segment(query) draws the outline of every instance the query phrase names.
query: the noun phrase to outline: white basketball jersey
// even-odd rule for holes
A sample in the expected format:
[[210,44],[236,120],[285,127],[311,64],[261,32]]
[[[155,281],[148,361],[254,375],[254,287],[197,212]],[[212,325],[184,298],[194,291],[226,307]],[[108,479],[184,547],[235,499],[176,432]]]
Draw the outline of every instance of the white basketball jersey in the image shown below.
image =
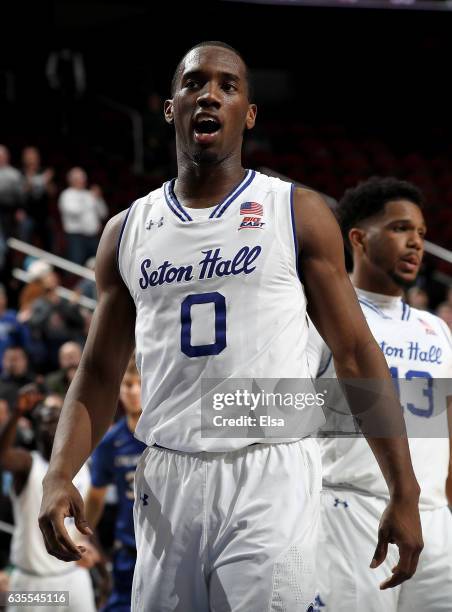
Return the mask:
[[[421,488],[420,509],[430,509],[446,506],[445,484],[448,472],[449,452],[448,426],[445,397],[446,384],[434,386],[433,379],[452,379],[452,341],[450,331],[442,320],[428,312],[412,308],[398,298],[371,293],[357,289],[357,295],[371,331],[383,351],[394,380],[399,389],[400,398],[407,429],[413,466]],[[388,497],[387,486],[372,452],[364,438],[338,437],[319,438],[322,455],[324,486],[350,486],[367,491],[377,496]],[[311,372],[326,379],[336,376],[330,351],[311,325],[308,350]],[[332,431],[335,425],[327,418],[326,431]]]
[[[49,464],[38,451],[32,451],[32,466],[26,483],[19,496],[13,491],[11,495],[15,526],[11,546],[11,559],[13,564],[20,569],[35,575],[44,576],[60,575],[66,573],[75,566],[75,562],[67,563],[49,555],[45,547],[43,537],[38,524],[39,511],[43,494],[42,481],[47,472]],[[85,464],[72,481],[83,497],[85,497],[91,482],[88,468]],[[66,519],[65,524],[70,534],[74,534],[76,530],[72,519]]]
[[202,437],[200,412],[201,380],[216,378],[292,378],[308,376],[306,349],[307,339],[306,302],[298,274],[292,203],[293,184],[249,170],[244,178],[221,203],[206,209],[185,208],[176,198],[171,181],[132,204],[124,224],[118,246],[118,268],[136,304],[136,358],[142,381],[142,414],[135,432],[136,437],[149,445],[156,443],[167,448],[188,452],[233,450],[260,440],[252,438],[219,439]]

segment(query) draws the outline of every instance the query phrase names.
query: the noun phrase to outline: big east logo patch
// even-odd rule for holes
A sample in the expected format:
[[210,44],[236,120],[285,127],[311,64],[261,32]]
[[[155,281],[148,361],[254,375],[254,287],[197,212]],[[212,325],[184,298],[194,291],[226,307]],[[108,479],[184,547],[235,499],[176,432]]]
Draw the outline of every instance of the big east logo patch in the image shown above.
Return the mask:
[[260,217],[244,217],[238,229],[240,230],[245,229],[262,229],[265,224],[261,219]]

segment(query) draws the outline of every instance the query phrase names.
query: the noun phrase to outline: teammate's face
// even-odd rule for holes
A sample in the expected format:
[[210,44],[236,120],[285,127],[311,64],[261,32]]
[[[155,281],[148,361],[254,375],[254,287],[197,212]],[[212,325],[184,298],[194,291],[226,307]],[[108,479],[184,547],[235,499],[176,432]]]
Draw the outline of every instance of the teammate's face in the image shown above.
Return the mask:
[[425,221],[422,212],[418,206],[406,200],[389,201],[385,207],[384,212],[368,220],[364,225],[363,249],[361,256],[365,259],[368,272],[380,277],[384,275],[399,287],[408,287],[415,282],[422,261],[424,250],[424,239],[426,231]]
[[165,101],[165,116],[168,122],[174,122],[178,151],[195,163],[218,163],[231,156],[240,153],[244,130],[254,127],[256,112],[256,106],[249,103],[245,64],[236,54],[227,49],[212,46],[194,49],[186,56],[177,81],[173,99]]
[[131,416],[138,415],[141,413],[141,383],[139,375],[130,374],[126,374],[123,379],[120,388],[120,399],[124,407],[127,414]]

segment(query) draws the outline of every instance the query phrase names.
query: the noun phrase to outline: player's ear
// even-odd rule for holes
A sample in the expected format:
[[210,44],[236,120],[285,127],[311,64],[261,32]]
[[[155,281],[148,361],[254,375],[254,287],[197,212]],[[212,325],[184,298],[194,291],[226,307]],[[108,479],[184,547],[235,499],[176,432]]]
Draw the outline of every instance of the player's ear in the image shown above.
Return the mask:
[[353,250],[356,250],[362,253],[364,253],[366,249],[366,234],[365,230],[358,228],[351,228],[348,234],[348,237]]
[[247,129],[251,129],[254,127],[256,119],[257,111],[257,107],[255,104],[251,104],[248,106],[248,110],[246,120],[246,127]]
[[173,109],[173,101],[174,100],[170,99],[164,102],[164,113],[165,119],[167,123],[172,124],[174,120]]

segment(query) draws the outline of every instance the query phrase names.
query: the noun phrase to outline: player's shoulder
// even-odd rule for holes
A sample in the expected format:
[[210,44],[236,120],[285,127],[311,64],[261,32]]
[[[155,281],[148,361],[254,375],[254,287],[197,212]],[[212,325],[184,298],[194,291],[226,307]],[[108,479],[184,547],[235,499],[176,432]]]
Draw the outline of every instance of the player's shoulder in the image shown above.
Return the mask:
[[251,186],[255,188],[260,188],[270,192],[287,192],[293,187],[293,183],[289,180],[254,170],[251,170],[252,176],[250,177],[252,180]]
[[109,229],[111,231],[117,231],[121,229],[132,210],[139,208],[147,204],[148,206],[152,200],[152,195],[156,192],[151,192],[146,195],[138,198],[132,201],[127,208],[125,208],[115,215],[109,219],[105,227],[105,230]]
[[452,336],[449,328],[444,320],[431,312],[410,307],[410,319],[414,320],[420,324],[420,326],[424,327],[427,333],[429,332],[429,328],[433,332],[440,333],[444,335],[451,344],[452,340]]

